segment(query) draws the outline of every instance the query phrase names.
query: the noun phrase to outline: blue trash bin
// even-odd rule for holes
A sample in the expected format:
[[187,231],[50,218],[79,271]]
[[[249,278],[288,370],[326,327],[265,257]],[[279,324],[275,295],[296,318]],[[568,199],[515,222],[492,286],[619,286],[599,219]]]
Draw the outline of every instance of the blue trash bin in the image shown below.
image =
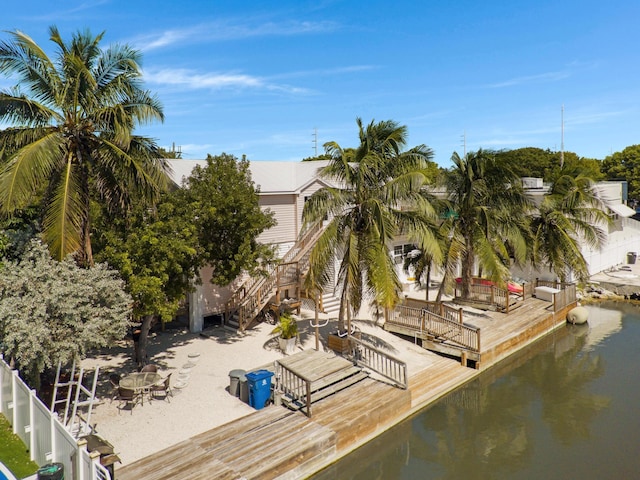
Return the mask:
[[262,409],[270,397],[271,391],[271,379],[274,374],[267,370],[256,370],[258,371],[246,373],[246,377],[248,385],[249,395],[249,405],[256,409]]

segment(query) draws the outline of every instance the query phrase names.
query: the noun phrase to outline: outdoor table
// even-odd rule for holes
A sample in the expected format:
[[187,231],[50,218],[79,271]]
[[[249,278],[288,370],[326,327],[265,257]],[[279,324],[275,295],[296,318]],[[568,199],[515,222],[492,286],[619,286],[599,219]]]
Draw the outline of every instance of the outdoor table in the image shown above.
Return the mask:
[[127,389],[134,390],[134,392],[143,394],[150,389],[150,387],[159,382],[162,381],[162,377],[159,373],[153,372],[142,372],[138,373],[134,373],[127,375],[120,380],[119,386]]

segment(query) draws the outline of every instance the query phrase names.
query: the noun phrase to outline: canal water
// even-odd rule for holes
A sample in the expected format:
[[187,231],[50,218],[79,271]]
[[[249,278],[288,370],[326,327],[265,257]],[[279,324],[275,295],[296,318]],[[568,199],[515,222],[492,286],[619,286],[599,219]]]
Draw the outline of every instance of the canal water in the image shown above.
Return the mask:
[[474,380],[395,427],[313,477],[314,480],[343,479],[373,480],[422,479],[635,479],[640,478],[640,308],[627,303],[608,303],[589,307],[589,324],[582,326],[565,325],[526,349],[484,372]]

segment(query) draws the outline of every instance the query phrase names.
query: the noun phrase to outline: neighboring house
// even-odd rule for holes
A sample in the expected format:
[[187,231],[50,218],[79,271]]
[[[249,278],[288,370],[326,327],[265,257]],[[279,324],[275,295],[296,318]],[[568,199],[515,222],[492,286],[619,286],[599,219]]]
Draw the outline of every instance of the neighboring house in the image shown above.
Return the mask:
[[[606,235],[604,247],[599,250],[583,245],[582,253],[587,263],[590,276],[627,262],[630,253],[637,254],[640,250],[640,222],[631,218],[636,212],[627,206],[627,194],[628,190],[626,181],[602,181],[594,185],[600,199],[607,208],[607,212],[611,220],[611,225],[601,225]],[[549,190],[549,185],[543,184],[542,178],[532,178],[528,177],[522,179],[525,190],[535,202],[539,202]],[[546,270],[533,271],[532,267],[522,269],[512,268],[513,276],[533,281],[536,277],[549,280],[555,279],[555,274]]]
[[[308,197],[321,188],[332,185],[318,175],[318,170],[326,165],[328,161],[294,162],[252,161],[250,165],[252,180],[259,189],[260,207],[273,211],[277,224],[257,237],[260,242],[276,245],[278,257],[283,257],[295,243],[302,227],[302,214],[304,203]],[[606,246],[600,252],[584,247],[583,254],[589,266],[589,273],[594,274],[626,262],[630,252],[640,252],[640,223],[630,218],[636,212],[626,205],[627,182],[599,182],[596,187],[603,202],[608,208],[613,224],[604,227],[607,234]],[[206,268],[201,271],[202,283],[189,298],[189,326],[191,331],[198,332],[204,327],[205,319],[224,315],[227,302],[233,293],[247,278],[241,278],[227,287],[217,287],[210,283],[211,271]],[[398,267],[401,281],[407,286],[411,281],[402,270],[402,264],[408,253],[416,247],[404,237],[399,237],[388,246]],[[177,184],[181,184],[183,179],[189,176],[195,165],[206,166],[206,160],[168,160],[173,170],[172,179]],[[523,183],[527,192],[535,201],[548,192],[548,188],[539,178],[524,178]],[[537,277],[547,279],[555,278],[553,274],[547,271],[534,271],[530,268],[521,269],[513,268],[513,275],[530,281]]]

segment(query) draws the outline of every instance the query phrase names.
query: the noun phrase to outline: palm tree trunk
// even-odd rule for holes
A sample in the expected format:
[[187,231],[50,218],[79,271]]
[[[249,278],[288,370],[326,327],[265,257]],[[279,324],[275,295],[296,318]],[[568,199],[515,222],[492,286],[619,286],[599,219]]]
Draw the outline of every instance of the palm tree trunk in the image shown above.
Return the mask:
[[473,269],[474,255],[472,239],[470,235],[466,235],[466,250],[463,256],[462,263],[462,275],[461,280],[462,294],[462,298],[467,299],[471,297],[470,287],[472,283],[473,275]]

